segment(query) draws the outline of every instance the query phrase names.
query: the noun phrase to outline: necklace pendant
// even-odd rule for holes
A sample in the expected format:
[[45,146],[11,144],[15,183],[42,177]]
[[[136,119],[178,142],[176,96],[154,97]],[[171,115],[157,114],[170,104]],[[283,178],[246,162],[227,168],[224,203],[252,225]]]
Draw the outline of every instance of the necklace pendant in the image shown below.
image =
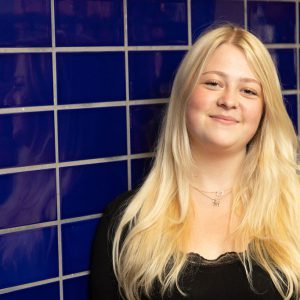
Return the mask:
[[219,199],[213,199],[213,203],[212,201],[213,205],[213,206],[218,207],[219,207],[220,203]]

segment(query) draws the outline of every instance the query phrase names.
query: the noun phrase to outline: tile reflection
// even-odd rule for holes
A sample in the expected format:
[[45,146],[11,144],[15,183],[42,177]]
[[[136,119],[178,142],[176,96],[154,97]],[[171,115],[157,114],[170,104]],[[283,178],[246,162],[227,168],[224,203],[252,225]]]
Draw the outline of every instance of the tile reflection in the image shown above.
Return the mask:
[[56,209],[55,170],[44,170],[42,171],[36,171],[5,175],[0,175],[0,228],[5,228],[55,220],[56,216]]
[[249,26],[250,30],[260,37],[265,43],[295,43],[296,9],[296,5],[295,3],[268,1],[250,1],[247,6],[248,10],[248,18]]
[[124,44],[123,15],[123,3],[119,0],[112,0],[108,1],[98,0],[91,1],[81,0],[58,0],[55,2],[56,30],[56,41],[58,46],[101,46],[105,45],[120,46]]
[[51,46],[51,17],[50,0],[0,0],[0,47],[27,47],[38,46],[42,47]]
[[0,253],[1,261],[0,284],[0,288],[4,288],[12,286],[45,279],[58,276],[58,264],[57,241],[57,231],[56,227],[52,227],[48,228],[28,230],[19,232],[9,233],[4,235],[0,235]]
[[170,94],[175,72],[179,65],[186,51],[144,51],[140,52],[136,51],[129,52],[129,91],[131,100],[138,99],[161,98],[165,98],[170,96]]
[[243,27],[244,25],[244,0],[191,0],[191,7],[192,29],[192,36],[193,42],[198,38],[200,34],[215,22],[217,23],[221,22],[232,22],[239,25]]
[[54,142],[54,135],[53,112],[34,112],[32,113],[23,113],[3,115],[0,116],[0,167],[6,167],[21,166],[45,163],[50,163],[55,161]]
[[167,45],[171,44],[178,45],[183,45],[188,43],[187,31],[187,4],[185,0],[176,0],[158,1],[146,0],[142,1],[138,0],[127,0],[128,24],[128,37],[129,45]]
[[36,54],[21,53],[19,54],[0,54],[0,107],[16,107],[23,106],[46,105],[53,104],[52,69],[52,61],[51,54],[45,53],[41,54],[35,53]]

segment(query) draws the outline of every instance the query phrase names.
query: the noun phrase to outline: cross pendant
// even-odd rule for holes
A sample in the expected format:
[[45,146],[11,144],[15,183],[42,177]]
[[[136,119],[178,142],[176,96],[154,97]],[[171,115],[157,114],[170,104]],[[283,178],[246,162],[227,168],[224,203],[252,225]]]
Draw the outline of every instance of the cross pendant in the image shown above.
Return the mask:
[[214,199],[213,202],[213,206],[219,207],[220,203],[219,199]]

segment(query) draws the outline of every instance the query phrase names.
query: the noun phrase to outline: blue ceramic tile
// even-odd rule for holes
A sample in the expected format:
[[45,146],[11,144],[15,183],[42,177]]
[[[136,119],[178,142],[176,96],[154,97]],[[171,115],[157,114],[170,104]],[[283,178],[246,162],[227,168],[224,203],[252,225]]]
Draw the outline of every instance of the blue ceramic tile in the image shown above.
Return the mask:
[[271,49],[269,50],[274,61],[278,69],[281,83],[283,89],[295,89],[297,88],[296,77],[296,49]]
[[88,276],[80,276],[80,277],[64,280],[63,285],[64,283],[64,300],[88,300]]
[[57,76],[58,104],[83,103],[121,100],[125,99],[125,72],[124,53],[118,52],[101,52],[97,53],[93,52],[83,53],[57,53]]
[[175,73],[185,53],[184,51],[142,51],[138,52],[129,52],[129,70],[130,98],[131,100],[136,99],[163,98],[169,97]]
[[134,189],[141,185],[149,172],[152,164],[152,159],[150,158],[144,158],[140,159],[135,159],[131,160],[131,173],[132,185],[132,189]]
[[55,170],[44,170],[5,175],[0,175],[0,228],[4,228],[25,225],[42,222],[51,221],[56,219],[56,195]]
[[244,25],[244,0],[191,0],[191,8],[192,30],[192,38],[194,42],[201,33],[207,29],[210,25],[217,24],[227,22],[231,22],[239,25],[243,27]]
[[16,54],[0,54],[0,107],[32,106],[37,105],[49,105],[53,104],[52,70],[52,59],[50,53],[20,53]]
[[131,139],[131,153],[137,153],[150,152],[154,150],[154,147],[157,140],[158,134],[165,108],[164,104],[154,104],[152,105],[138,105],[130,107]]
[[123,155],[127,153],[126,128],[126,114],[125,107],[112,107],[108,108],[86,109],[67,110],[59,111],[58,117],[59,125],[59,153],[60,161],[64,161],[88,159],[112,156]]
[[123,192],[127,190],[127,161],[118,161],[120,162],[105,163],[62,168],[60,172],[61,204],[62,217],[65,218],[76,217],[84,215],[100,213],[106,207],[107,203]]
[[266,43],[295,43],[295,36],[296,28],[295,30],[296,18],[295,3],[290,2],[260,1],[250,1],[247,6],[248,10],[248,21],[249,29],[259,37]]
[[56,0],[55,5],[56,27],[56,46],[102,46],[106,45],[115,46],[120,46],[124,44],[123,13],[123,0],[109,0],[111,1],[97,0],[90,1],[82,0]]
[[34,47],[38,46],[40,47],[51,46],[51,17],[50,0],[32,0],[28,1],[12,0],[0,0],[0,47]]
[[59,282],[54,282],[56,283],[52,283],[34,287],[28,288],[21,290],[16,291],[1,295],[0,294],[0,299],[3,300],[35,300],[39,299],[48,300],[59,300]]
[[144,1],[136,0],[127,0],[128,26],[128,41],[129,45],[183,45],[188,43],[187,12],[187,5],[186,0],[168,0],[164,1],[142,0]]
[[23,113],[0,115],[0,167],[7,167],[31,165],[38,164],[55,162],[54,139],[54,135],[53,112],[32,112],[30,113]]
[[58,276],[58,261],[57,228],[55,227],[48,227],[50,228],[36,229],[0,235],[0,255],[1,259],[0,272],[0,288],[4,288],[8,287],[46,279],[56,277]]
[[93,239],[96,229],[99,220],[94,218],[93,220],[83,221],[72,223],[63,224],[62,229],[63,255],[63,273],[64,275],[88,270],[89,266],[91,248]]
[[298,132],[298,116],[297,99],[297,95],[286,95],[284,96],[284,100],[286,107],[287,111],[293,123],[296,132]]

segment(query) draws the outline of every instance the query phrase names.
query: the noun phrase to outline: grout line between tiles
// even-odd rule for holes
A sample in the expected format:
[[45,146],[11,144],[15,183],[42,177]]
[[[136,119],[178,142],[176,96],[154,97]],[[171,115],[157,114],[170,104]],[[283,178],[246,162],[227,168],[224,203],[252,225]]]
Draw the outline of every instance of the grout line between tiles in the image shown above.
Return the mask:
[[56,198],[57,220],[57,230],[58,264],[59,282],[59,286],[60,300],[63,300],[64,297],[63,292],[63,286],[62,277],[63,273],[62,240],[62,236],[60,219],[61,219],[60,199],[60,195],[59,164],[59,157],[58,134],[58,117],[57,104],[58,100],[57,89],[57,70],[56,51],[56,47],[55,24],[55,9],[54,0],[51,0],[51,22],[52,44],[52,55],[53,77],[53,92],[54,114],[54,124],[55,146],[55,160],[56,168],[55,166],[56,184]]
[[65,224],[77,222],[90,220],[94,219],[98,219],[102,217],[102,213],[97,213],[99,214],[93,214],[85,216],[70,218],[61,220],[60,222],[61,224]]
[[297,94],[298,90],[282,90],[283,95],[292,95]]
[[89,271],[81,271],[83,272],[74,273],[66,275],[63,276],[63,280],[65,280],[81,277],[87,275],[91,274],[90,273]]
[[102,213],[97,213],[99,214],[94,214],[82,216],[78,217],[68,218],[58,221],[59,220],[40,223],[33,224],[15,227],[8,228],[4,229],[0,229],[0,235],[3,235],[16,232],[31,230],[39,229],[56,226],[59,224],[65,224],[77,222],[90,220],[95,219],[102,217]]
[[42,285],[52,283],[60,281],[58,277],[55,278],[51,278],[51,279],[37,281],[20,285],[14,286],[8,288],[0,289],[0,296],[1,294],[5,294],[7,293],[16,291],[25,289]]
[[187,21],[188,29],[187,27],[188,33],[188,44],[190,48],[192,44],[192,26],[191,9],[191,0],[187,0]]
[[247,31],[248,27],[248,20],[247,5],[247,0],[244,0],[244,27]]
[[[102,46],[94,47],[96,46],[73,47],[56,47],[54,51],[61,53],[65,53],[88,52],[124,52],[125,50],[130,51],[153,51],[184,50],[188,49],[188,46],[182,45],[179,46],[177,45],[151,46],[152,45],[148,46]],[[26,53],[52,53],[53,50],[52,47],[37,47],[35,48],[0,48],[0,54]]]
[[147,105],[165,103],[169,102],[167,98],[158,98],[156,99],[141,99],[126,101],[127,100],[121,101],[99,102],[75,104],[61,105],[36,106],[26,107],[16,107],[6,108],[0,109],[0,115],[3,114],[23,113],[38,112],[51,111],[56,110],[60,111],[61,110],[84,109],[100,108],[111,107],[119,107],[126,106],[128,102],[128,106],[141,105]]
[[20,285],[14,286],[8,288],[0,289],[0,295],[2,294],[6,294],[10,292],[14,292],[19,290],[23,290],[29,288],[31,288],[47,284],[58,282],[61,280],[59,279],[65,280],[82,277],[83,276],[89,275],[91,273],[88,271],[81,271],[83,272],[74,273],[62,276],[62,278],[57,277],[44,280],[37,281]]
[[126,98],[126,131],[127,153],[127,157],[128,155],[127,164],[127,186],[128,190],[131,190],[132,186],[131,169],[131,161],[130,157],[131,151],[131,144],[130,123],[130,97],[129,88],[130,90],[129,83],[129,63],[128,42],[128,32],[127,11],[127,0],[123,0],[123,5],[124,27],[124,41],[125,49],[124,53],[125,57],[125,76]]
[[2,235],[17,232],[29,230],[40,229],[44,228],[49,227],[57,226],[57,221],[48,221],[50,222],[36,223],[38,224],[25,225],[16,227],[12,227],[3,229],[0,229],[0,235]]
[[14,174],[17,173],[43,170],[52,169],[56,168],[56,166],[60,167],[67,167],[87,165],[94,164],[114,162],[130,159],[135,159],[148,158],[153,156],[153,152],[148,152],[150,153],[144,153],[127,155],[112,157],[108,157],[92,159],[74,161],[55,163],[49,164],[35,165],[31,166],[21,167],[6,168],[0,169],[0,175]]
[[55,168],[56,165],[53,163],[51,164],[45,164],[37,165],[22,167],[18,167],[6,168],[0,169],[0,175],[12,174],[16,173],[25,172],[35,171],[51,169]]

